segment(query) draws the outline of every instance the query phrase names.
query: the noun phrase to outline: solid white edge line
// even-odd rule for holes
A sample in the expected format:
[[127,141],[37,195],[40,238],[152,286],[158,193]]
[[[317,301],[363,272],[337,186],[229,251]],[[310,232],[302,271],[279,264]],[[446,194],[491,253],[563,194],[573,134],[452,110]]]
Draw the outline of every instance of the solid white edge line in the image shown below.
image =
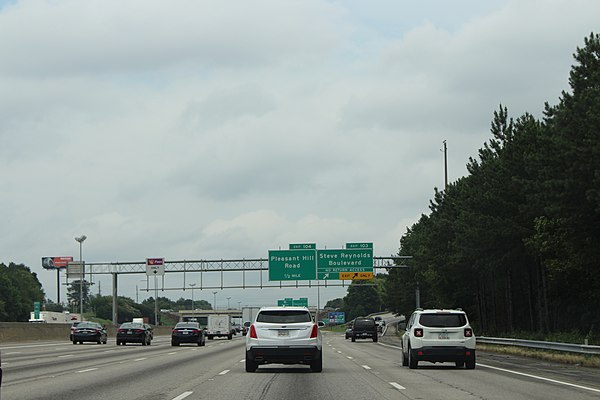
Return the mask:
[[393,386],[395,388],[399,390],[406,390],[406,388],[399,384],[395,382],[389,382],[389,384]]
[[190,392],[185,392],[178,396],[171,400],[181,400],[187,397],[193,393],[194,392],[188,391]]
[[477,366],[496,370],[509,373],[527,377],[545,381],[563,385],[600,393],[600,389],[597,389],[580,385],[548,378],[543,377],[525,373],[519,372],[497,367],[487,365],[478,363],[477,362]]

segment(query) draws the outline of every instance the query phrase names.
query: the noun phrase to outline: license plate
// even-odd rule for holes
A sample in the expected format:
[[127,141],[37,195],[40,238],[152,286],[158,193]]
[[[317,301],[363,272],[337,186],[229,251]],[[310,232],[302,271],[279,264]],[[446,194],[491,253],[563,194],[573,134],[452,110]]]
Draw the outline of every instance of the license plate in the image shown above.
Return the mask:
[[448,333],[439,333],[438,337],[439,337],[440,340],[447,339],[449,339],[449,337]]
[[130,335],[134,332],[131,331],[128,331],[127,334]]
[[278,332],[278,336],[281,337],[288,337],[289,335],[289,331],[285,330],[279,330]]
[[187,331],[183,331],[183,333],[182,331],[183,335],[187,335],[190,333]]

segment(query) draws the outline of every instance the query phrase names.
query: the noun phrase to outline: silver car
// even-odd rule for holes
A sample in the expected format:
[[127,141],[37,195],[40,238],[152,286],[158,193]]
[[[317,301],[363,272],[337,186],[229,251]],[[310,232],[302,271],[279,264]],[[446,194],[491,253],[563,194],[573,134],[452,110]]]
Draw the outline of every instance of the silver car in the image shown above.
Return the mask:
[[264,307],[258,311],[255,322],[251,324],[246,339],[246,351],[245,364],[247,372],[255,372],[260,364],[308,364],[313,372],[321,372],[323,359],[322,352],[322,337],[317,325],[314,321],[307,307]]

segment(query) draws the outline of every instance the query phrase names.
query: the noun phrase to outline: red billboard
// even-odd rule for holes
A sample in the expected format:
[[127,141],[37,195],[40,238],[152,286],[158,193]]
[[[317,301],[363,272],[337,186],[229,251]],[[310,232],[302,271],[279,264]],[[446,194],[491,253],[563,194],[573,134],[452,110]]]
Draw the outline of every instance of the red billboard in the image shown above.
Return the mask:
[[73,256],[64,256],[62,257],[42,257],[42,267],[46,269],[55,269],[66,268],[69,262],[73,261]]

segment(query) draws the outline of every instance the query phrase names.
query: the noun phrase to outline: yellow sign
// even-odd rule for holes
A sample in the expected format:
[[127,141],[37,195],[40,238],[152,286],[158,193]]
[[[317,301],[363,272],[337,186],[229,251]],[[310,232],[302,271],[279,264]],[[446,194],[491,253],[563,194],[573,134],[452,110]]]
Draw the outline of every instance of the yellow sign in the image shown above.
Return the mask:
[[368,280],[373,279],[373,272],[340,272],[339,275],[339,279],[342,280]]

